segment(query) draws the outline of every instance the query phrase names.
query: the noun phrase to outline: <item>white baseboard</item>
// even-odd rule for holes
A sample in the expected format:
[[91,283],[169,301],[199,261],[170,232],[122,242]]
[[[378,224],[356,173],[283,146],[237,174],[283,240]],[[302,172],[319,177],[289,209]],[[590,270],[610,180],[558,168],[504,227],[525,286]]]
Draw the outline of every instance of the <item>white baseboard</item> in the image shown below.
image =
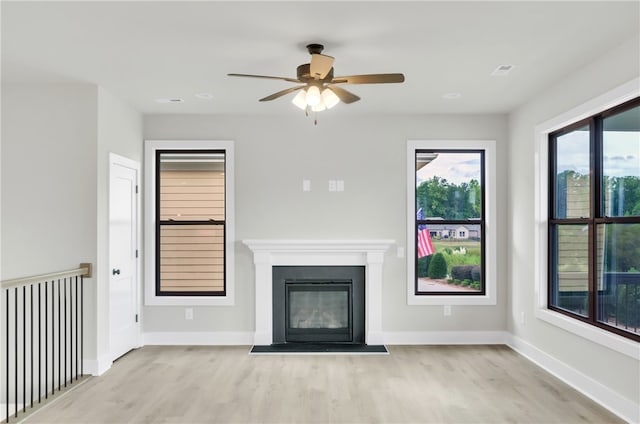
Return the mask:
[[153,332],[143,333],[143,345],[253,345],[254,337],[255,332],[226,332]]
[[103,374],[111,368],[113,362],[107,355],[103,355],[96,360],[91,360],[83,359],[83,372],[89,375],[98,376]]
[[509,333],[505,331],[437,331],[419,332],[421,331],[411,332],[400,331],[396,332],[384,332],[384,343],[391,345],[415,345],[446,344],[450,345],[461,344],[507,344],[509,337]]
[[[394,344],[398,345],[405,344],[409,345],[428,344],[507,344],[509,333],[502,331],[434,331],[432,332],[385,332],[377,334],[376,343],[369,344]],[[256,338],[255,332],[149,332],[143,334],[143,345],[253,345]]]
[[512,349],[525,357],[602,406],[630,423],[640,423],[640,404],[621,396],[617,393],[593,379],[551,356],[527,342],[509,333],[507,345]]

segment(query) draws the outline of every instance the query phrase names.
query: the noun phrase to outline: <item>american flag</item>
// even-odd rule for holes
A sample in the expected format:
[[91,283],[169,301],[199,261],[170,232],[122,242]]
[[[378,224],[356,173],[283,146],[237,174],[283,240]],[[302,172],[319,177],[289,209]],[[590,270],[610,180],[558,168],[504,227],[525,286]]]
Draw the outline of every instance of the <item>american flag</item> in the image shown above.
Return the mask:
[[[435,252],[433,245],[431,240],[429,231],[426,225],[419,224],[417,228],[417,236],[418,258],[420,258],[434,254]],[[418,208],[416,220],[424,220],[423,212],[422,208]]]

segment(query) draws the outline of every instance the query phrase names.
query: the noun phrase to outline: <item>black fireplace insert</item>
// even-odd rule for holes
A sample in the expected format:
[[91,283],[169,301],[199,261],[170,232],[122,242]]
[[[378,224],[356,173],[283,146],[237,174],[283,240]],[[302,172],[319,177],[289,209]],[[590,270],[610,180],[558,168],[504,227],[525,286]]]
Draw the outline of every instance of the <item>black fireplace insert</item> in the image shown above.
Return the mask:
[[358,266],[273,266],[273,343],[341,343],[364,344],[365,318],[364,267]]

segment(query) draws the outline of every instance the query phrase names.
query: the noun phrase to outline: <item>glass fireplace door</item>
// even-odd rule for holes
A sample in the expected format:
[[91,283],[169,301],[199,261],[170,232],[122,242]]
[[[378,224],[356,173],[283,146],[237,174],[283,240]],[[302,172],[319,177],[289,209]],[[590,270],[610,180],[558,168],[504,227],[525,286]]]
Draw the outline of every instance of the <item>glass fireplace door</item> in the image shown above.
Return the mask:
[[286,342],[353,342],[352,315],[352,282],[286,282],[286,303],[285,308]]

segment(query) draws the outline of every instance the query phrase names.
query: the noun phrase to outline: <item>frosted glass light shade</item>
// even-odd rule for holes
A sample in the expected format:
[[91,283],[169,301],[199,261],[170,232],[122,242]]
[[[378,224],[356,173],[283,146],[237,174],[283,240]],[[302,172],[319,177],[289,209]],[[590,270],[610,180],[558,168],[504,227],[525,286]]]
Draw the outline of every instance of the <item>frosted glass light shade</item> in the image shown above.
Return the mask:
[[331,89],[325,88],[322,92],[322,99],[327,109],[330,109],[340,102],[340,100]]
[[299,108],[303,110],[305,110],[307,106],[306,99],[306,91],[304,90],[300,90],[296,96],[292,99],[292,103]]
[[316,105],[311,107],[312,111],[317,112],[323,111],[323,110],[327,109],[326,105],[321,101],[320,103]]
[[319,88],[316,86],[311,86],[307,89],[306,98],[306,104],[312,107],[317,105],[321,102],[322,98],[321,97]]

